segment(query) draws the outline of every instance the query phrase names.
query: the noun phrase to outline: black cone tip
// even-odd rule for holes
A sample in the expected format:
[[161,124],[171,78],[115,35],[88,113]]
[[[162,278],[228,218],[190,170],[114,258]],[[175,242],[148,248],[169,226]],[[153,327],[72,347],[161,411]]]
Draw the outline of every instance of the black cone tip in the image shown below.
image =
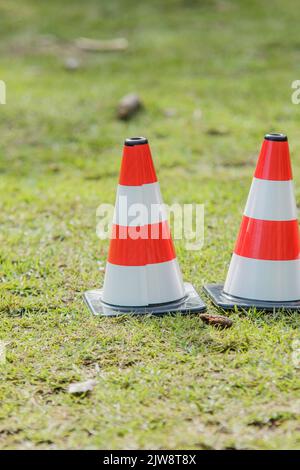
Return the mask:
[[124,143],[124,145],[129,146],[134,146],[141,145],[149,143],[148,142],[147,138],[143,137],[130,137],[132,138],[127,138]]
[[265,135],[265,140],[274,141],[283,142],[288,140],[286,135],[281,133],[270,133]]

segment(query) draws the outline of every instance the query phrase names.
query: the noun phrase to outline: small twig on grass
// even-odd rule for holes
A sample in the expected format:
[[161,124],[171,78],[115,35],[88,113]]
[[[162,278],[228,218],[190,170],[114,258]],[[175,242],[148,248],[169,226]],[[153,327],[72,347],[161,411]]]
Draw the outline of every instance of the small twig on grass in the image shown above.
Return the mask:
[[98,52],[106,52],[123,51],[128,48],[128,42],[126,38],[116,38],[108,40],[101,40],[93,39],[82,37],[75,40],[75,45],[80,49],[85,51]]

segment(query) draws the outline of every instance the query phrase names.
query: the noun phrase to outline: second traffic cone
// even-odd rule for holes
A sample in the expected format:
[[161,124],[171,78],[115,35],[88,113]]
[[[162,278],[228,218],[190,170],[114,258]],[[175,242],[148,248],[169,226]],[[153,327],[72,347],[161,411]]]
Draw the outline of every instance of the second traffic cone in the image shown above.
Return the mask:
[[208,285],[204,288],[215,304],[225,309],[255,307],[266,310],[271,310],[275,308],[300,309],[300,241],[288,143],[285,134],[267,134],[264,139],[242,221],[226,280],[224,285]]
[[130,312],[139,314],[148,313],[160,314],[171,312],[187,313],[204,311],[206,307],[191,284],[183,283],[165,213],[148,142],[145,137],[126,139],[124,148],[114,216],[112,237],[111,238],[103,289],[85,292],[85,299],[89,307],[94,314],[110,316]]

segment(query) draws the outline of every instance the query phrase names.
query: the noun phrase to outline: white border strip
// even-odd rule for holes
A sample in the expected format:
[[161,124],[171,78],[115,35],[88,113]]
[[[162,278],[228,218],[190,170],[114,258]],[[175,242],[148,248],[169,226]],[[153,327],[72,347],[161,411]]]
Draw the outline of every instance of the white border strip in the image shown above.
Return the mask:
[[107,261],[103,291],[103,301],[114,305],[125,306],[146,306],[150,304],[163,303],[178,300],[184,296],[184,287],[181,272],[177,260],[175,259],[170,261],[161,263],[151,264],[144,266],[121,266],[112,264]]
[[297,212],[294,195],[293,180],[285,181],[275,181],[253,178],[253,179],[249,194],[244,213],[244,215],[255,219],[279,221],[293,220],[297,219]]
[[291,301],[300,300],[300,259],[287,261],[259,260],[248,258],[233,253],[223,292],[237,297],[267,301]]
[[155,224],[167,220],[166,211],[162,199],[159,184],[160,183],[156,182],[154,183],[146,184],[139,186],[129,186],[119,185],[117,191],[116,202],[114,214],[113,223],[124,226],[141,226],[149,224]]

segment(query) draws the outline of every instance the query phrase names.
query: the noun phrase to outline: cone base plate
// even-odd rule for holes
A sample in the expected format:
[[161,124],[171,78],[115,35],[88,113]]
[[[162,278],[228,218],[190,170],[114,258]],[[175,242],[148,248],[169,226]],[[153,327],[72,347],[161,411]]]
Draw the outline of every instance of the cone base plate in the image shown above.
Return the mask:
[[151,305],[144,307],[127,307],[115,306],[107,304],[102,301],[102,295],[103,289],[90,290],[84,293],[84,299],[88,307],[93,314],[99,316],[118,316],[126,314],[139,315],[157,315],[181,313],[182,314],[192,314],[206,311],[206,306],[192,285],[188,283],[184,283],[185,292],[185,296],[182,300],[161,304]]
[[261,310],[267,311],[282,310],[300,310],[300,300],[298,301],[275,302],[250,299],[245,299],[231,296],[224,294],[223,290],[224,284],[210,284],[203,287],[204,291],[211,299],[215,305],[225,310],[233,310],[236,308],[239,310],[248,310],[251,308],[255,308]]

